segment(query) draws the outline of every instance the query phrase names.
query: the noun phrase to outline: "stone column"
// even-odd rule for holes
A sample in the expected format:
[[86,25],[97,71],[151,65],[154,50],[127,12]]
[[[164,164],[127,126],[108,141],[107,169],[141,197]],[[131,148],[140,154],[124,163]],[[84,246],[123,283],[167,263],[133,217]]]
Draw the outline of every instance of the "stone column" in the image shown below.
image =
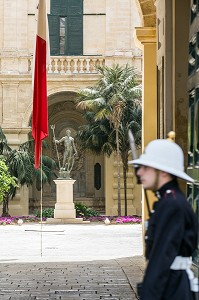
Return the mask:
[[148,142],[156,138],[157,138],[157,87],[156,64],[156,29],[153,27],[145,27],[141,28],[137,27],[135,30],[137,46],[143,51],[143,66],[142,81],[143,85],[142,98],[142,137],[143,147],[145,147]]
[[[153,27],[136,27],[135,30],[136,45],[143,51],[143,64],[142,81],[143,85],[142,98],[142,144],[143,150],[148,143],[152,140],[157,138],[157,93],[156,56],[156,29]],[[148,214],[144,198],[144,193],[142,193],[142,212],[143,220],[148,219]],[[151,206],[155,199],[153,193],[147,192],[150,204]]]

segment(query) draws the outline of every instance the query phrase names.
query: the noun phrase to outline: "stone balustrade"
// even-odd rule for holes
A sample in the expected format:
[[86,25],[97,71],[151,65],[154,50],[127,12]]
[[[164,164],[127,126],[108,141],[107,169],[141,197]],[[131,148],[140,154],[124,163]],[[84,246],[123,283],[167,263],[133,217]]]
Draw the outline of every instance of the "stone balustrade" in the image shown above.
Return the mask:
[[[50,63],[48,67],[48,73],[51,74],[84,74],[97,73],[96,67],[105,65],[105,58],[101,56],[54,56],[50,57]],[[32,67],[32,58],[29,62],[29,71],[31,71]]]
[[[105,65],[105,58],[102,56],[51,56],[50,59],[50,63],[48,67],[48,74],[87,74],[97,73],[96,67]],[[28,74],[32,73],[33,65],[33,56],[20,56],[14,55],[9,53],[4,57],[0,55],[0,74]]]
[[[108,66],[112,65],[113,63],[117,63],[123,65],[127,63],[134,66],[138,69],[140,69],[142,59],[141,55],[134,55],[130,56],[118,55],[112,57],[98,56],[50,56],[50,63],[48,67],[48,74],[70,75],[77,74],[97,74],[97,66],[104,66],[105,64]],[[0,55],[0,74],[19,75],[31,74],[33,69],[33,56],[18,56],[15,52],[15,56],[13,53],[7,53],[7,56]]]
[[60,57],[62,56],[54,57],[56,56],[52,57],[51,58],[50,64],[48,69],[48,73],[72,74],[82,73],[97,73],[96,68],[97,66],[101,66],[105,64],[105,59],[102,57],[92,56],[94,57],[82,56],[70,56]]

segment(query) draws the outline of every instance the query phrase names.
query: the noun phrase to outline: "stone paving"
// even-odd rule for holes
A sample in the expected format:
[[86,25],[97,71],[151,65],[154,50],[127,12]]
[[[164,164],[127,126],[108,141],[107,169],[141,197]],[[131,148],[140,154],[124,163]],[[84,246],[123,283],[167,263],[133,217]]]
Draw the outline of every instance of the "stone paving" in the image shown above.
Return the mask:
[[[55,234],[55,229],[59,232],[71,232],[71,239],[63,239],[64,235],[49,235],[43,245],[44,249],[51,247],[50,253],[42,258],[32,253],[35,249],[27,239],[28,246],[26,245],[23,252],[24,237],[27,237],[27,230],[29,230],[29,239],[35,237],[36,232],[30,230],[38,230],[37,226],[23,226],[18,227],[7,226],[0,230],[0,238],[2,242],[0,248],[0,300],[54,299],[69,300],[97,300],[101,299],[108,300],[133,300],[137,299],[136,292],[136,283],[142,280],[144,268],[144,259],[142,255],[141,232],[141,225],[112,225],[108,227],[100,225],[72,225],[45,227],[44,230],[51,229]],[[77,247],[68,251],[66,248],[67,256],[66,257],[63,245],[67,246],[69,240],[72,245]],[[84,236],[81,243],[77,242],[76,232]],[[84,259],[88,257],[84,251],[87,244],[87,253],[91,256],[89,260]],[[116,253],[115,248],[108,243],[114,241],[118,252]],[[92,256],[89,247],[98,253]],[[98,240],[98,244],[96,248],[90,246]],[[112,260],[110,249],[106,249],[107,246],[113,248],[112,255]],[[13,243],[17,249],[15,257]],[[21,245],[21,256],[19,256],[19,245]],[[128,256],[130,249],[133,256]],[[90,231],[90,239],[86,238]],[[9,240],[6,242],[5,232]],[[59,255],[54,256],[57,250]],[[5,252],[7,248],[7,259]],[[12,237],[13,239],[12,244],[10,244]],[[57,239],[59,237],[60,245]],[[10,253],[9,252],[9,243],[10,245]]]

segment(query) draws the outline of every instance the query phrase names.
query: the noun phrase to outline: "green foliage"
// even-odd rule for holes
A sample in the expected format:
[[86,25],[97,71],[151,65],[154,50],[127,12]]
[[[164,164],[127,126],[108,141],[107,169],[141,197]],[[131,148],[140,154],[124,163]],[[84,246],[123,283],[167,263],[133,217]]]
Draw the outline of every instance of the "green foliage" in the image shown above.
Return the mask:
[[[54,218],[54,208],[45,208],[47,209],[43,209],[42,212],[42,217],[45,218]],[[40,218],[41,216],[41,210],[38,210],[34,213],[36,217]]]
[[[41,188],[41,169],[36,170],[34,167],[34,157],[33,144],[34,146],[33,140],[28,141],[20,145],[18,149],[13,149],[9,147],[4,132],[0,126],[0,158],[3,158],[5,163],[6,164],[11,175],[15,177],[20,185],[32,185],[35,179],[37,189],[40,190]],[[55,161],[48,156],[42,155],[42,184],[49,183],[51,182],[52,178],[56,178],[56,175],[54,171],[57,167]],[[48,145],[43,140],[42,145],[45,149]],[[13,190],[13,197],[15,195]]]
[[80,127],[77,133],[76,138],[77,142],[80,144],[81,150],[88,150],[97,155],[104,154],[108,156],[110,156],[114,150],[116,152],[115,134],[113,130],[110,126],[110,124],[108,120],[104,119],[100,121],[99,120],[94,122],[93,123],[94,116],[95,116],[93,112],[85,112],[84,116],[87,122],[87,124]]
[[4,162],[5,161],[0,160],[0,203],[2,203],[4,199],[5,195],[9,193],[12,187],[16,187],[16,181],[14,177],[10,175],[10,174],[6,165]]
[[77,217],[81,217],[86,218],[94,216],[99,216],[99,213],[95,210],[90,208],[84,204],[80,203],[76,203],[75,206],[76,211],[76,215]]
[[[141,147],[141,124],[142,120],[141,97],[141,86],[139,83],[139,77],[134,68],[127,65],[123,67],[116,65],[112,67],[103,66],[98,68],[99,73],[102,75],[100,79],[94,87],[87,88],[79,91],[77,100],[77,107],[83,110],[86,121],[86,125],[82,126],[77,133],[77,139],[81,146],[82,150],[89,150],[96,154],[105,154],[110,156],[112,152],[117,151],[117,142],[119,143],[118,147],[119,147],[120,154],[125,152],[125,157],[122,157],[126,162],[130,148],[128,136],[128,130],[130,129],[134,136],[136,146]],[[117,139],[117,131],[118,133],[118,142]]]
[[[78,204],[75,204],[76,213],[76,217],[88,218],[91,217],[98,216],[100,215],[96,210],[92,209],[85,205],[81,203],[76,203]],[[45,218],[54,218],[54,208],[47,208],[42,210],[42,217]],[[41,210],[37,210],[34,214],[36,217],[40,218],[41,216]]]
[[120,156],[123,164],[124,183],[125,213],[127,216],[127,184],[128,158],[130,150],[128,132],[130,129],[134,136],[135,144],[137,148],[141,146],[141,117],[142,113],[141,106],[141,86],[139,83],[139,77],[134,68],[127,65],[124,67],[117,65],[112,67],[103,66],[98,68],[101,77],[95,86],[81,90],[78,94],[77,103],[77,107],[83,110],[86,121],[86,125],[81,127],[77,134],[77,138],[83,150],[88,150],[96,154],[105,154],[109,156],[115,151],[117,154],[118,186],[118,215],[121,215],[120,179]]
[[[22,186],[25,185],[29,186],[36,182],[36,187],[39,191],[41,188],[41,183],[43,185],[47,183],[51,183],[52,179],[57,177],[54,171],[57,167],[55,161],[48,156],[42,155],[42,177],[41,175],[41,169],[36,170],[34,167],[34,152],[33,148],[34,144],[33,140],[30,140],[20,145],[18,149],[13,149],[9,146],[5,134],[0,126],[0,159],[3,159],[8,169],[8,171],[12,177],[16,178],[17,183]],[[16,193],[16,186],[12,185],[12,187],[3,202],[3,216],[8,216],[8,204],[9,198],[13,198]],[[43,141],[41,146],[47,147],[47,142]],[[41,178],[42,178],[42,182],[41,182]]]

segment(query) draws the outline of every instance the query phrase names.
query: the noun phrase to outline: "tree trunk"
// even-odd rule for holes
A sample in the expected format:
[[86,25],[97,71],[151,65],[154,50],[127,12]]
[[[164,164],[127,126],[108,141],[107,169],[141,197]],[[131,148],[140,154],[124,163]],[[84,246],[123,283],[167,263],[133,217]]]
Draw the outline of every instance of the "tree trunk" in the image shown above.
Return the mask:
[[3,201],[2,216],[2,217],[6,217],[10,216],[8,212],[9,211],[8,204],[9,201],[9,197],[10,196],[6,195]]
[[118,183],[118,216],[121,216],[121,203],[120,188],[120,157],[119,144],[118,131],[118,127],[116,130],[116,137],[117,153],[117,167]]
[[127,170],[125,165],[123,162],[123,172],[124,188],[124,200],[125,212],[125,216],[127,216],[127,209],[128,211],[127,204]]

